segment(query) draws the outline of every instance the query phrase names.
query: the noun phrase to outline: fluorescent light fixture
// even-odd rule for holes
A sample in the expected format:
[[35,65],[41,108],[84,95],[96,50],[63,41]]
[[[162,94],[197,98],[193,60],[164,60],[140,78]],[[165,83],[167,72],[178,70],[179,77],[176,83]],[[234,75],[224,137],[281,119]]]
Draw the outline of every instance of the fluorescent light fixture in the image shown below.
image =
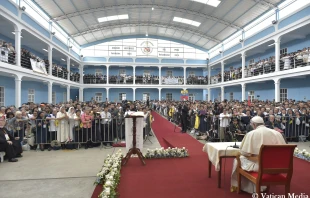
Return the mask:
[[98,18],[98,21],[99,23],[104,22],[116,20],[122,20],[127,19],[129,18],[128,14],[124,15],[117,15],[105,17]]
[[47,52],[49,51],[45,49],[44,49],[43,50]]
[[65,59],[61,59],[63,61],[67,61]]
[[214,7],[218,7],[218,5],[222,2],[219,0],[190,0],[192,1],[199,2],[200,3],[209,5]]
[[173,21],[181,23],[186,23],[184,24],[192,25],[197,27],[200,26],[201,23],[199,22],[187,19],[178,17],[174,17],[173,20]]
[[275,43],[268,45],[269,47],[275,45]]

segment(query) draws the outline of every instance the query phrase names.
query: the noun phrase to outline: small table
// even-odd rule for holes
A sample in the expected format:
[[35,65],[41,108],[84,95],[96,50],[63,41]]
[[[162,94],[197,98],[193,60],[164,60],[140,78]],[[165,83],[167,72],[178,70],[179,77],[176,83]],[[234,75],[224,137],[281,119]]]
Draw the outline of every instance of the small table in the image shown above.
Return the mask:
[[[206,143],[203,148],[203,151],[207,153],[208,154],[209,162],[208,173],[209,171],[209,178],[211,178],[211,169],[212,163],[215,167],[215,169],[218,173],[218,188],[221,188],[221,173],[222,159],[225,158],[235,158],[239,152],[239,149],[230,147],[236,144],[233,142],[218,142],[216,143]],[[241,142],[238,142],[236,143],[239,147],[241,143]]]

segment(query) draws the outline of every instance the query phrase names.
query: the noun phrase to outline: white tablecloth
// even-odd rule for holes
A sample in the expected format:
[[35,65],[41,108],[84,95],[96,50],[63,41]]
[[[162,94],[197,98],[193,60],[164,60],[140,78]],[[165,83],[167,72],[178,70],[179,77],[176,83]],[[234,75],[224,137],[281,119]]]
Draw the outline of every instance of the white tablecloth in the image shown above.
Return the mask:
[[[220,170],[220,157],[227,156],[235,156],[239,153],[239,149],[230,147],[228,146],[231,146],[235,144],[234,142],[218,142],[214,143],[206,143],[203,148],[203,151],[207,153],[209,159],[215,167],[215,170],[218,171]],[[241,142],[239,142],[235,143],[239,146],[240,146]],[[226,154],[225,152],[226,150]]]

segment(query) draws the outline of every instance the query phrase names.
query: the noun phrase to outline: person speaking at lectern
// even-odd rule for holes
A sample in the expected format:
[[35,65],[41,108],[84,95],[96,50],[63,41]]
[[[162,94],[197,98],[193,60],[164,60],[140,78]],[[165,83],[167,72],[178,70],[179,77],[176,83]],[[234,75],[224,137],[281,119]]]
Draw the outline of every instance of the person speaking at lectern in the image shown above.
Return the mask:
[[[241,156],[240,155],[241,168],[246,171],[252,172],[258,172],[259,167],[258,156],[262,145],[281,145],[286,144],[285,140],[280,133],[272,129],[270,129],[264,126],[264,119],[258,116],[256,116],[251,119],[251,125],[253,126],[254,130],[246,134],[240,146],[240,150]],[[255,193],[256,189],[255,184],[243,177],[241,179],[241,190],[250,193]],[[237,190],[238,184],[236,167],[237,169],[237,159],[235,159],[233,163],[233,168],[231,180],[231,190],[232,192]],[[262,186],[262,193],[267,188]]]

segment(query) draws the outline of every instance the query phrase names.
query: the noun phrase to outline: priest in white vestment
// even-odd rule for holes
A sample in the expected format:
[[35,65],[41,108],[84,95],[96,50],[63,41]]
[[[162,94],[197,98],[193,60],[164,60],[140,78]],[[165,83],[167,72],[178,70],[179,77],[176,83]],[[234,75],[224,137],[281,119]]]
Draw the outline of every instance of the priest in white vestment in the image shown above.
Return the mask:
[[[251,119],[251,125],[253,126],[254,130],[246,134],[240,146],[240,150],[241,156],[240,155],[241,168],[246,171],[258,172],[259,167],[258,156],[262,145],[282,145],[286,143],[282,135],[278,132],[272,129],[270,129],[264,126],[264,122],[262,118],[258,116],[256,116]],[[241,176],[241,190],[250,193],[255,193],[256,189],[255,185],[249,180]],[[231,190],[232,192],[236,191],[238,186],[237,173],[236,169],[237,167],[237,160],[235,159],[233,164],[233,168],[231,180]],[[261,187],[262,193],[267,187]]]

